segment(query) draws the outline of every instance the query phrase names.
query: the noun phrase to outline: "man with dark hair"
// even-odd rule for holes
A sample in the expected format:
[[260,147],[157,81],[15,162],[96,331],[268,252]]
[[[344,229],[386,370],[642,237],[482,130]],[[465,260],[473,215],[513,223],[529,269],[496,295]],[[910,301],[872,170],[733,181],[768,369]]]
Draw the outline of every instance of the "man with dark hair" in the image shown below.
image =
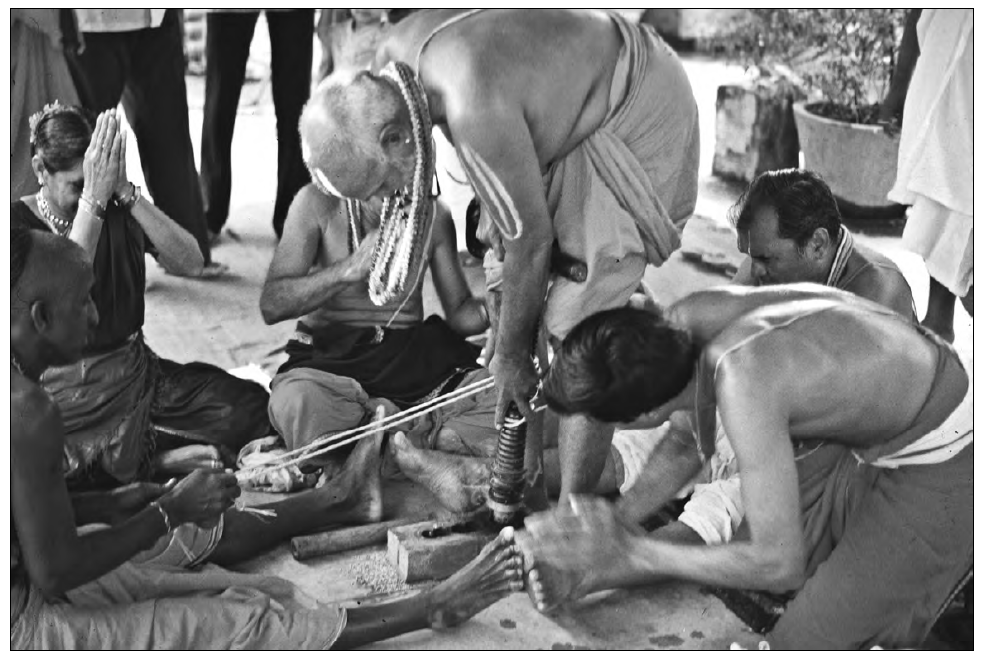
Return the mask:
[[833,193],[817,173],[802,169],[785,169],[766,172],[757,177],[731,210],[729,218],[737,231],[739,250],[747,255],[734,281],[739,284],[758,285],[801,282],[814,282],[846,290],[890,308],[907,317],[916,316],[909,286],[898,267],[888,258],[856,242],[844,225]]
[[[844,290],[884,306],[913,321],[917,317],[909,285],[899,268],[888,258],[854,241],[853,236],[843,224],[833,193],[818,174],[801,168],[765,172],[756,178],[732,208],[729,217],[738,232],[738,248],[747,255],[733,281],[737,284],[759,286],[783,283],[813,282]],[[715,452],[678,519],[655,532],[656,537],[692,543],[718,544],[732,540],[744,516],[740,480],[735,467],[735,456],[719,421]],[[626,521],[642,522],[675,497],[684,476],[692,474],[701,463],[695,441],[687,437],[686,430],[676,438],[645,444],[640,457],[647,462],[639,478],[645,482],[625,493],[620,505]]]
[[[157,543],[178,540],[181,527],[218,526],[240,493],[236,477],[229,471],[198,469],[179,482],[160,485],[140,483],[108,492],[70,496],[61,471],[65,432],[58,409],[37,381],[48,366],[76,362],[99,315],[89,293],[95,277],[85,252],[66,238],[35,231],[11,231],[11,646],[13,650],[253,649],[350,648],[423,628],[455,626],[522,586],[520,561],[510,527],[503,530],[471,563],[439,586],[409,598],[362,608],[320,604],[283,579],[230,572],[209,564],[195,571],[147,560],[145,553]],[[110,523],[79,535],[75,524]],[[367,439],[367,448],[380,448]]]
[[[574,496],[560,511],[531,516],[518,539],[532,568],[527,576],[530,596],[539,609],[598,590],[681,578],[709,585],[796,594],[768,634],[773,648],[913,647],[921,643],[952,594],[966,581],[973,563],[973,454],[972,393],[968,375],[953,348],[920,324],[852,294],[814,284],[756,289],[732,287],[696,292],[671,306],[664,317],[630,309],[604,313],[579,324],[563,342],[543,386],[548,405],[559,412],[589,415],[595,420],[659,424],[682,411],[694,412],[696,433],[703,453],[710,456],[714,447],[716,409],[735,449],[750,537],[717,547],[682,545],[648,537],[627,526],[613,506],[598,498]],[[676,380],[657,393],[648,389],[648,375]],[[620,397],[617,412],[599,410],[616,392]],[[660,341],[661,347],[640,351],[639,342]],[[639,313],[628,321],[623,312]]]

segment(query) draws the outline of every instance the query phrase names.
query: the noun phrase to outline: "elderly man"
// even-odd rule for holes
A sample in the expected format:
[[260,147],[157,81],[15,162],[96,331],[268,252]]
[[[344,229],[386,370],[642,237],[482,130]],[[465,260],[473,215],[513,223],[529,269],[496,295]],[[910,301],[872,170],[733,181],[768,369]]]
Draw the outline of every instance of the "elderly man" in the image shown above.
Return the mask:
[[[494,357],[490,364],[498,386],[497,425],[512,402],[529,418],[529,401],[539,380],[531,356],[538,322],[558,340],[583,317],[605,308],[625,305],[638,287],[647,263],[661,265],[679,246],[681,229],[695,207],[699,151],[697,109],[687,77],[677,57],[648,26],[633,25],[620,14],[552,9],[534,12],[519,10],[441,10],[414,14],[395,27],[377,53],[377,73],[329,76],[315,92],[301,119],[302,147],[314,180],[329,194],[363,199],[389,195],[410,185],[412,204],[431,188],[432,154],[429,135],[432,122],[450,138],[505,250],[501,317]],[[608,427],[583,420],[562,427],[562,460],[580,460],[579,450]],[[555,278],[549,287],[549,263],[555,238],[564,253],[587,264],[587,279],[581,283]]]
[[[11,231],[11,649],[28,649],[254,649],[349,648],[431,626],[444,627],[462,622],[521,586],[520,561],[508,527],[475,560],[440,586],[411,598],[369,607],[345,607],[319,604],[283,579],[229,572],[211,564],[194,572],[147,560],[143,553],[157,542],[176,539],[175,528],[216,525],[240,493],[234,476],[226,472],[198,470],[174,486],[138,485],[105,494],[103,510],[113,504],[114,512],[96,517],[91,505],[69,496],[61,471],[64,431],[57,408],[37,382],[46,366],[76,361],[98,316],[89,294],[94,275],[83,250],[62,237],[25,230]],[[78,535],[74,524],[85,517],[104,521],[111,518],[115,525]]]
[[697,410],[697,437],[706,456],[713,451],[716,408],[736,452],[750,539],[712,547],[675,544],[646,537],[626,527],[610,504],[596,498],[574,497],[568,511],[529,517],[518,541],[536,568],[530,573],[531,596],[539,607],[596,590],[680,578],[711,585],[797,593],[768,635],[773,648],[918,647],[950,596],[965,581],[973,563],[973,400],[968,375],[953,348],[920,324],[852,294],[816,285],[786,285],[760,289],[728,287],[694,293],[668,308],[666,315],[627,308],[604,311],[582,322],[565,340],[543,385],[548,404],[560,413],[589,413],[601,421],[660,423],[679,410]]
[[[287,346],[289,358],[274,377],[269,409],[270,421],[291,450],[306,446],[321,435],[356,427],[381,398],[392,412],[409,408],[436,395],[489,377],[476,361],[480,349],[465,339],[489,327],[484,301],[473,297],[458,259],[454,224],[445,206],[433,202],[433,216],[428,217],[426,250],[406,291],[381,307],[371,303],[368,277],[379,238],[380,202],[345,201],[323,193],[311,183],[300,191],[289,210],[284,234],[273,257],[259,304],[266,323],[299,318],[296,333]],[[431,447],[455,452],[492,454],[498,434],[493,426],[494,397],[490,391],[445,408],[417,423],[416,433]],[[429,267],[446,318],[433,316],[424,321],[422,288]]]
[[[739,285],[760,286],[784,283],[813,282],[848,291],[886,307],[913,321],[916,316],[910,288],[903,274],[890,259],[856,242],[843,223],[832,191],[816,173],[798,168],[765,172],[757,177],[730,211],[730,219],[738,232],[739,249],[747,255],[733,281]],[[715,454],[707,466],[707,484],[698,484],[678,520],[656,531],[657,537],[686,542],[715,544],[730,541],[740,526],[744,513],[734,454],[719,423]],[[640,450],[636,457],[647,462],[639,478],[644,481],[625,493],[618,505],[628,521],[640,522],[669,502],[682,484],[693,477],[702,464],[687,422],[669,427],[673,438],[660,441],[622,440],[622,448]]]
[[[476,364],[479,348],[465,339],[488,328],[488,314],[483,301],[472,296],[458,257],[454,222],[442,202],[435,202],[429,231],[427,258],[414,273],[414,285],[382,307],[372,304],[368,291],[371,259],[377,246],[381,207],[379,201],[347,201],[322,193],[313,183],[301,190],[290,209],[283,236],[271,262],[259,305],[267,323],[299,318],[295,335],[287,344],[288,359],[272,380],[269,419],[291,450],[302,448],[321,436],[357,427],[381,404],[394,412],[488,379],[490,373]],[[494,427],[495,389],[488,388],[404,424],[391,442],[394,461],[404,474],[432,491],[443,505],[456,512],[471,512],[485,504],[499,431]],[[599,489],[610,491],[626,481],[625,467],[615,451],[608,456]],[[424,271],[429,270],[446,318],[423,316]],[[556,493],[560,484],[556,450],[548,450],[543,472],[548,493]],[[551,444],[557,421],[548,421]],[[545,500],[528,496],[527,503]]]

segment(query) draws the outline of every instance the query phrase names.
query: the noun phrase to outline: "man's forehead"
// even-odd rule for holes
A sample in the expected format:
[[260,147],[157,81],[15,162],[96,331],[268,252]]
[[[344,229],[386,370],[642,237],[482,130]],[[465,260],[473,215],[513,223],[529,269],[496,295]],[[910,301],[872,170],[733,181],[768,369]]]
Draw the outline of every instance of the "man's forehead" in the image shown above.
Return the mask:
[[[752,213],[752,218],[744,235],[746,247],[753,251],[769,251],[780,242],[785,240],[780,238],[778,231],[778,218],[776,210],[767,204],[755,208]],[[750,254],[757,254],[756,252]]]

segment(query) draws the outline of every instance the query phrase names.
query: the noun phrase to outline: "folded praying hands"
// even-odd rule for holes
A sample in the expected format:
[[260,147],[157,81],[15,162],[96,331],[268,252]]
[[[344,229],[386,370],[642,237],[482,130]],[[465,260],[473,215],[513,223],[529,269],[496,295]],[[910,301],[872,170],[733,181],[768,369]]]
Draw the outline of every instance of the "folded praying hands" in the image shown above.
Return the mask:
[[126,134],[115,110],[107,110],[98,115],[90,143],[83,158],[84,190],[84,197],[104,209],[114,194],[123,195],[129,192],[130,183],[127,178],[125,162],[126,150]]

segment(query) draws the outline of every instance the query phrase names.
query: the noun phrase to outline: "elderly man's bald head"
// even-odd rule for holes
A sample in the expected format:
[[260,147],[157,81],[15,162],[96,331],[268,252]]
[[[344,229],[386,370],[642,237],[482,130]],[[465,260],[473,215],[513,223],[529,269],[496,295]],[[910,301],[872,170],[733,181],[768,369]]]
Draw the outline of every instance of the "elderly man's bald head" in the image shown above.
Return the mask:
[[366,71],[340,71],[329,76],[319,84],[303,110],[299,126],[304,160],[316,185],[325,193],[336,196],[362,198],[374,190],[369,183],[382,175],[387,155],[383,145],[383,139],[388,127],[409,122],[398,89],[387,81]]
[[92,271],[83,248],[66,238],[40,231],[17,228],[11,230],[11,278],[12,304],[15,300],[15,289],[32,290],[36,293],[59,287],[66,281],[62,278],[77,278],[88,269]]
[[67,238],[34,230],[14,229],[11,233],[11,338],[22,346],[29,345],[49,365],[71,363],[80,357],[89,335],[98,322],[98,315],[90,297],[93,276],[92,267],[84,250]]

